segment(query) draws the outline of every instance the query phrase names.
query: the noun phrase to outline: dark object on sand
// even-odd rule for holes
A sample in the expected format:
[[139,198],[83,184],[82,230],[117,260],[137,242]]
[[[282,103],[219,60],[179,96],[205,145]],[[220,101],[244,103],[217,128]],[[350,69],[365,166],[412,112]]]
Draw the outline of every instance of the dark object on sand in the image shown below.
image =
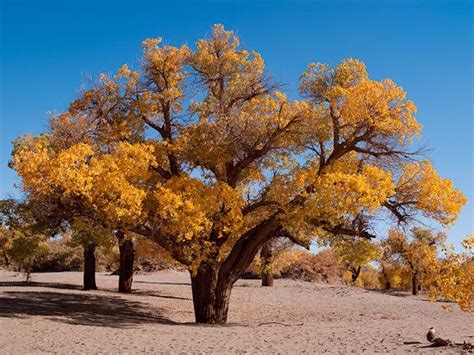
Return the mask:
[[474,350],[474,345],[470,343],[465,342],[461,343],[454,343],[452,342],[448,339],[444,339],[436,336],[436,332],[435,328],[431,327],[428,332],[427,335],[427,340],[433,343],[429,346],[434,347],[453,346],[460,347],[464,350]]
[[431,327],[428,332],[427,335],[427,340],[431,342],[432,343],[431,346],[434,347],[438,347],[451,345],[452,343],[451,341],[447,339],[443,339],[438,337],[436,337],[436,331],[434,327]]
[[431,327],[428,332],[427,335],[427,340],[431,342],[433,342],[436,337],[436,335],[435,337],[436,332],[434,327]]

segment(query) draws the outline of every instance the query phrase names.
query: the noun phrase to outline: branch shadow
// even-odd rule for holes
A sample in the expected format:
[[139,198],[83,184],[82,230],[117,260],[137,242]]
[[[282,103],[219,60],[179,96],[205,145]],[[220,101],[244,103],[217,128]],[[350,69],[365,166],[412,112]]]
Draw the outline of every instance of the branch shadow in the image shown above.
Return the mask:
[[69,293],[64,293],[49,291],[7,291],[3,293],[6,297],[0,296],[0,317],[21,318],[29,316],[42,316],[55,321],[78,325],[99,326],[114,328],[126,328],[145,323],[166,324],[178,324],[163,316],[161,310],[152,310],[144,304],[124,299],[120,297],[114,297],[106,295]]
[[149,291],[133,290],[133,291],[130,295],[135,296],[133,295],[140,296],[152,297],[168,299],[181,300],[192,301],[192,299],[187,297],[181,297],[169,295],[162,294],[156,291]]

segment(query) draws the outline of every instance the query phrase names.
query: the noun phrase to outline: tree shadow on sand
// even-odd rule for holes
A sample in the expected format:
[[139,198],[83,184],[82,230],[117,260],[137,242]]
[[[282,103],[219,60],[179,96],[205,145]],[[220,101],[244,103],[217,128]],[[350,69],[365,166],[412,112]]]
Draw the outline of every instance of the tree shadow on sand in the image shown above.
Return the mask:
[[125,328],[145,323],[176,324],[162,315],[162,312],[153,307],[149,308],[144,304],[113,296],[92,294],[63,293],[50,291],[6,291],[0,298],[0,317],[15,317],[20,318],[30,316],[42,316],[52,320],[70,324],[96,326],[102,326],[114,328]]
[[[57,283],[46,282],[22,281],[12,281],[4,282],[0,281],[0,287],[12,287],[49,288],[67,290],[83,290],[83,286],[75,285],[71,284]],[[159,291],[141,290],[133,289],[133,292],[128,295],[133,296],[142,296],[162,298],[166,299],[185,300],[187,301],[192,300],[191,298],[174,296],[160,293]],[[118,291],[114,290],[100,288],[99,290],[102,292],[110,292],[116,295]],[[140,281],[133,281],[136,283],[140,283]],[[147,283],[153,283],[152,281]]]
[[412,296],[411,293],[404,291],[390,290],[374,289],[367,289],[367,291],[395,297],[399,297],[406,298],[412,297],[414,298],[417,296]]
[[163,285],[182,286],[191,286],[191,283],[189,282],[164,282],[146,281],[135,280],[132,282],[137,283],[150,284]]
[[84,288],[79,285],[60,283],[51,282],[19,281],[0,281],[0,287],[41,287],[58,289],[71,290],[81,290]]
[[410,292],[406,291],[387,290],[373,289],[368,289],[369,292],[373,292],[385,295],[396,297],[406,298],[410,298],[414,300],[433,303],[448,303],[454,304],[455,302],[449,300],[443,299],[439,299],[439,298],[434,302],[433,301],[429,299],[427,292],[422,292],[418,295],[412,295]]

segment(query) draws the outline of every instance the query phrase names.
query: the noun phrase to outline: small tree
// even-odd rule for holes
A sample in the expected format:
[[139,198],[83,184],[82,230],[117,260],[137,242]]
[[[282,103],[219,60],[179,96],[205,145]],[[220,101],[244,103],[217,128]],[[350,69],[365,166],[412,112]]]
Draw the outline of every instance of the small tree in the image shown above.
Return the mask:
[[474,310],[473,306],[474,300],[474,235],[468,235],[462,244],[465,250],[457,255],[454,251],[447,248],[445,250],[445,257],[440,262],[439,268],[436,273],[431,275],[429,296],[434,300],[438,297],[450,300],[457,303],[462,310],[471,312]]
[[333,252],[341,263],[351,272],[352,277],[352,281],[354,284],[357,280],[363,267],[376,260],[380,257],[381,253],[380,247],[376,244],[367,239],[354,238],[350,239],[341,239],[336,241],[333,245]]
[[49,248],[44,236],[31,234],[16,230],[13,234],[10,247],[8,252],[11,257],[12,263],[25,273],[27,283],[30,279],[31,272],[35,264],[36,264],[45,258],[49,252]]
[[9,264],[11,263],[26,274],[26,280],[29,281],[31,272],[34,265],[46,257],[49,250],[45,234],[41,233],[42,229],[37,225],[30,208],[26,203],[17,201],[13,199],[0,200],[0,238],[5,260]]
[[431,231],[418,228],[412,228],[411,239],[405,234],[397,230],[390,230],[388,238],[382,242],[384,253],[386,258],[400,261],[402,265],[408,269],[411,275],[412,283],[412,294],[417,296],[421,284],[423,280],[428,281],[432,275],[437,272],[439,265],[439,261],[437,253],[439,248],[443,246],[446,238],[445,233],[434,233]]

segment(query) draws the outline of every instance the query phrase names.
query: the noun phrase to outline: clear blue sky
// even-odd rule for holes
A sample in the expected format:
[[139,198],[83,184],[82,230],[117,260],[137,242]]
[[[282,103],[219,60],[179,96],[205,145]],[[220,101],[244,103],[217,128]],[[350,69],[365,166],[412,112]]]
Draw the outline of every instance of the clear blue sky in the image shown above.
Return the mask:
[[[77,94],[86,75],[95,76],[102,72],[112,72],[124,63],[136,63],[141,53],[140,44],[144,38],[161,36],[167,44],[178,45],[185,43],[192,46],[196,40],[208,34],[213,23],[222,23],[239,34],[245,47],[259,51],[265,59],[268,71],[295,96],[298,77],[309,62],[325,62],[335,65],[344,57],[355,57],[364,60],[372,78],[380,79],[388,77],[404,87],[419,108],[418,119],[424,126],[424,141],[434,150],[429,154],[439,172],[450,179],[473,201],[473,43],[473,1],[467,1],[312,1],[196,1],[192,2],[164,1],[16,1],[0,0],[1,24],[1,76],[0,197],[14,195],[15,174],[7,166],[11,149],[11,141],[18,135],[28,133],[38,134],[48,126],[46,112],[50,110],[62,111]],[[469,232],[474,232],[473,221],[474,215],[473,202],[464,209],[457,223],[449,232],[450,240],[457,243]]]

